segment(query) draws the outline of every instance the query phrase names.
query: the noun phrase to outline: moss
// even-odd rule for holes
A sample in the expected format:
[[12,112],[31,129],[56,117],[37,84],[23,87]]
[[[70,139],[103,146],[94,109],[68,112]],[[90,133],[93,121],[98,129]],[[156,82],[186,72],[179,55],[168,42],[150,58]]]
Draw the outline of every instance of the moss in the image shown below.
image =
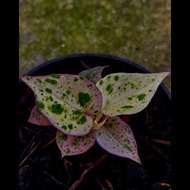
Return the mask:
[[[20,74],[24,74],[32,68],[45,61],[54,58],[75,53],[92,52],[107,53],[128,59],[141,65],[152,72],[162,71],[170,68],[170,53],[171,55],[170,43],[171,39],[170,34],[170,1],[158,0],[153,1],[141,0],[132,1],[96,0],[95,1],[83,0],[82,5],[80,1],[63,1],[61,0],[49,1],[42,0],[36,1],[27,0],[29,1],[21,1],[19,9],[19,30],[20,34],[19,43],[19,55],[20,65],[19,70]],[[167,86],[170,87],[169,76],[168,78]]]

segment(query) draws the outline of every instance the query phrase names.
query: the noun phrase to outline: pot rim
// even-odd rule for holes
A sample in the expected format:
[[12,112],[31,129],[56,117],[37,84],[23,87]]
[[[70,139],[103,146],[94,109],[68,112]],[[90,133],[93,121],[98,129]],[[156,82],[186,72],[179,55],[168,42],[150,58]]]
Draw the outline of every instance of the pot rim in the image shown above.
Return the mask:
[[[90,57],[99,57],[113,59],[117,61],[119,61],[130,65],[134,67],[135,67],[143,72],[147,73],[151,73],[151,72],[140,65],[136,63],[125,58],[123,58],[113,55],[109,54],[97,53],[74,53],[76,54],[72,54],[63,56],[46,61],[43,63],[35,67],[28,72],[23,75],[25,76],[30,75],[34,72],[48,65],[53,64],[53,63],[62,60],[60,61],[66,60],[72,58],[85,57],[89,56]],[[171,100],[171,94],[167,87],[162,83],[161,82],[160,86],[170,100]]]

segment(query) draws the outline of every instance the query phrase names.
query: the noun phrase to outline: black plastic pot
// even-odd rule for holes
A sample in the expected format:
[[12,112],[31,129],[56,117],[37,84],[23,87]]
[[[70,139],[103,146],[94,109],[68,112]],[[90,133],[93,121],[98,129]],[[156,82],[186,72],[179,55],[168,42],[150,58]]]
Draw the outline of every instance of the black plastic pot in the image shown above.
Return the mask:
[[[134,133],[137,143],[139,154],[142,162],[142,166],[128,159],[121,158],[110,154],[102,163],[88,174],[76,188],[76,190],[99,190],[103,189],[110,190],[112,185],[114,190],[149,190],[170,189],[171,185],[171,148],[169,142],[171,138],[171,95],[167,88],[161,83],[149,105],[142,112],[133,115],[129,117],[129,123]],[[20,190],[32,190],[40,189],[48,190],[52,189],[61,190],[66,190],[80,177],[83,171],[87,168],[88,164],[93,164],[105,152],[96,143],[93,148],[81,155],[67,157],[66,160],[61,159],[60,153],[54,141],[46,150],[42,148],[53,139],[55,132],[54,128],[37,126],[27,122],[31,110],[34,105],[34,97],[32,92],[21,80],[19,84],[20,90],[20,94],[19,98],[20,106],[20,124],[19,129],[20,133],[19,140],[20,161],[19,178],[19,184]],[[115,72],[142,73],[151,73],[137,64],[125,59],[110,55],[91,53],[85,53],[83,54],[75,54],[68,56],[62,57],[48,61],[38,66],[25,74],[33,76],[44,75],[55,73],[63,73],[76,74],[85,69],[92,67],[109,65],[103,71],[102,76]],[[32,149],[35,149],[34,153],[30,154]],[[156,140],[162,140],[162,142],[154,141]]]

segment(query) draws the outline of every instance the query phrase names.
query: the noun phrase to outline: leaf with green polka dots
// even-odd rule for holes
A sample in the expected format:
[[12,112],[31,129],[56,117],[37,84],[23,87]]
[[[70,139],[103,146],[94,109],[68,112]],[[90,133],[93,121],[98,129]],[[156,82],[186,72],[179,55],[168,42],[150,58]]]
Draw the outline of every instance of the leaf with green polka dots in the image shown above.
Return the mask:
[[115,155],[122,157],[128,158],[141,164],[140,158],[139,158],[138,154],[136,141],[134,137],[133,133],[129,125],[122,121],[119,117],[115,116],[111,117],[108,117],[108,118],[103,127],[96,131],[96,140],[99,145],[108,152]]
[[96,66],[98,67],[91,68],[80,72],[79,75],[83,76],[87,78],[95,84],[102,78],[102,75],[101,75],[104,68],[108,67],[106,66]]
[[60,150],[62,158],[63,157],[67,155],[76,155],[81,154],[85,152],[91,148],[94,144],[96,139],[95,138],[95,132],[93,131],[83,136],[74,136],[68,135],[63,133],[58,130],[57,131],[56,138],[56,142]]
[[170,72],[163,72],[159,73],[116,73],[110,74],[98,81],[97,86],[102,93],[103,100],[102,105],[102,111],[104,115],[111,116],[121,115],[125,114],[127,115],[134,114],[141,111],[148,105],[155,93],[158,87],[162,81],[169,73]]
[[91,116],[96,114],[100,112],[102,104],[102,98],[101,93],[97,87],[89,80],[83,76],[67,74],[51,74],[53,75],[39,76],[20,76],[21,80],[27,84],[33,91],[35,95],[36,99],[36,104],[41,112],[46,116],[49,122],[62,132],[66,134],[73,135],[84,135],[90,132],[93,125],[93,120]]

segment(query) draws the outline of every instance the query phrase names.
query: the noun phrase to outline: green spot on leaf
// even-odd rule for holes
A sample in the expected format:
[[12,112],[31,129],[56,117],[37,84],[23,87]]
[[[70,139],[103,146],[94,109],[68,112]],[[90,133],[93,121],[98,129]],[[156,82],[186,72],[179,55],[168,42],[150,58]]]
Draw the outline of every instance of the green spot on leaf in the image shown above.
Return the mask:
[[114,76],[114,80],[117,81],[118,81],[119,77],[120,76],[115,75],[117,76]]
[[84,115],[81,119],[80,117],[79,124],[84,124],[87,120],[85,116]]
[[61,114],[63,111],[63,109],[60,104],[55,104],[51,106],[51,112],[57,114]]
[[47,88],[44,90],[48,93],[52,93],[52,90],[48,88]]
[[146,94],[141,94],[137,96],[138,100],[141,101],[145,98]]
[[125,148],[129,150],[131,153],[132,151],[131,147],[129,147],[129,146],[125,144],[124,147]]
[[113,89],[111,84],[108,84],[106,88],[106,92],[107,90],[109,94],[112,93]]
[[79,110],[74,110],[73,113],[75,115],[79,115],[83,113]]
[[64,124],[62,127],[62,129],[67,130],[67,128]]
[[42,79],[37,78],[36,81],[39,83],[43,82],[40,80]]
[[66,141],[68,139],[68,135],[64,134],[63,133],[60,137],[62,141]]
[[60,75],[58,74],[52,74],[50,75],[54,78],[60,79]]
[[78,80],[78,78],[74,78],[74,82],[77,82]]
[[102,79],[101,81],[100,79],[99,84],[102,85],[103,83]]
[[52,79],[47,78],[44,80],[48,83],[53,84],[57,84],[57,81]]
[[128,109],[133,108],[133,106],[123,106],[120,108]]
[[64,99],[64,97],[68,97],[67,96],[64,92],[62,96]]
[[113,124],[114,123],[109,123],[109,125],[107,125],[111,128],[112,128]]
[[71,152],[70,149],[67,149],[66,152],[66,154],[69,154]]
[[66,90],[66,94],[69,95],[70,94],[70,90]]
[[37,105],[39,109],[44,109],[44,104],[41,102],[37,102]]
[[79,103],[83,108],[90,100],[90,95],[88,93],[84,93],[80,92],[78,95]]
[[109,83],[106,88],[107,92],[108,91],[111,89],[111,85]]
[[72,130],[73,129],[73,125],[71,123],[70,125],[69,123],[68,128]]

